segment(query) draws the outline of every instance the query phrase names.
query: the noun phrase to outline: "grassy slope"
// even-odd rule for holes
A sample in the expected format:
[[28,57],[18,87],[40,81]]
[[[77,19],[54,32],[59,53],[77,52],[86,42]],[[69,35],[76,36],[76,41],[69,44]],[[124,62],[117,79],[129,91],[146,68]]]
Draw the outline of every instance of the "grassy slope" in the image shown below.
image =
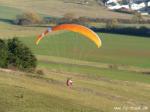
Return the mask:
[[[0,86],[0,90],[1,90],[0,94],[1,94],[0,98],[1,106],[0,111],[7,112],[9,111],[14,112],[29,112],[27,111],[34,112],[38,112],[42,111],[47,112],[51,111],[55,112],[59,111],[60,112],[65,112],[85,110],[85,111],[92,110],[98,110],[98,105],[96,108],[92,106],[91,107],[89,106],[88,108],[88,104],[83,104],[77,100],[75,99],[79,96],[79,92],[74,90],[69,90],[63,86],[61,86],[58,82],[58,84],[52,81],[51,83],[51,79],[47,83],[47,80],[42,80],[34,78],[23,76],[19,76],[12,74],[7,75],[9,74],[2,75],[2,72],[0,75],[0,81],[1,79]],[[73,94],[68,97],[69,94]],[[80,94],[83,95],[83,93]],[[9,78],[9,82],[8,80]]]
[[[12,7],[4,6],[0,5],[0,19],[14,19],[16,16],[17,15],[21,13],[21,11],[17,9]],[[5,21],[4,20],[4,22],[5,22]]]
[[[93,3],[89,5],[84,5],[72,3],[67,3],[62,0],[46,0],[42,1],[38,0],[22,0],[20,3],[20,0],[10,0],[8,1],[4,0],[0,0],[0,38],[10,38],[14,36],[19,36],[23,37],[24,36],[37,35],[38,32],[42,32],[44,30],[40,27],[41,28],[33,27],[21,27],[10,24],[10,21],[16,17],[16,15],[17,15],[25,11],[34,11],[42,15],[54,16],[58,16],[60,17],[64,15],[64,14],[69,12],[73,13],[77,16],[83,16],[105,18],[131,18],[132,16],[130,15],[118,13],[113,12],[109,11],[102,7],[97,5],[98,4]],[[30,33],[27,32],[31,31],[30,32]],[[145,24],[144,26],[146,26]]]
[[[124,71],[120,71],[113,69],[100,69],[95,67],[64,64],[51,63],[52,60],[47,59],[47,63],[41,59],[38,67],[44,70],[46,75],[39,78],[30,75],[26,76],[21,73],[10,73],[0,72],[0,112],[43,112],[47,112],[51,111],[56,112],[98,112],[102,111],[106,112],[110,112],[114,111],[114,106],[133,106],[137,107],[142,105],[146,106],[150,105],[149,98],[150,88],[149,84],[148,84],[150,80],[148,75],[143,75],[143,74]],[[149,54],[150,56],[149,47],[149,39],[145,38],[135,38],[137,37],[123,38],[127,36],[120,35],[104,34],[99,34],[102,36],[103,46],[101,49],[97,49],[94,45],[87,40],[82,39],[84,38],[78,39],[82,42],[78,43],[70,40],[69,44],[66,43],[67,37],[79,37],[79,35],[67,32],[56,35],[51,37],[57,37],[53,39],[48,38],[43,40],[38,47],[33,44],[35,40],[35,36],[39,33],[43,31],[43,28],[27,27],[21,27],[9,24],[9,22],[5,21],[0,21],[0,38],[9,38],[13,36],[22,36],[27,38],[20,38],[22,41],[32,48],[33,51],[38,55],[43,55],[43,59],[44,58],[50,55],[67,56],[75,58],[76,57],[90,61],[94,61],[102,63],[106,63],[119,65],[136,66],[144,68],[149,68]],[[34,10],[42,14],[49,15],[51,9],[51,14],[56,16],[60,16],[60,14],[64,14],[71,7],[71,11],[76,13],[76,11],[82,12],[79,14],[86,14],[91,17],[100,16],[102,13],[104,17],[113,14],[110,12],[101,13],[101,11],[96,14],[91,12],[96,10],[100,10],[102,8],[97,8],[95,9],[88,6],[83,6],[72,4],[64,4],[62,7],[62,2],[58,1],[54,2],[53,0],[45,0],[46,6],[45,4],[41,5],[41,1],[35,0],[37,1],[22,0],[22,2],[15,0],[12,1],[0,0],[1,5],[0,8],[0,18],[5,20],[12,19],[23,10]],[[65,81],[67,77],[72,77],[74,82],[74,86],[72,90],[68,90],[65,86]],[[58,40],[64,39],[66,37],[65,41],[61,41],[60,46],[56,46]],[[67,46],[74,45],[70,48],[71,47],[61,47],[65,44]],[[88,55],[82,55],[86,50]],[[54,7],[56,3],[59,8]],[[62,51],[68,49],[67,53]],[[113,17],[117,17],[121,15],[116,15]],[[82,9],[75,10],[80,7]],[[122,16],[123,18],[129,16]],[[64,38],[60,39],[59,36]],[[87,14],[87,10],[90,12]]]
[[35,37],[23,38],[20,39],[25,42],[28,46],[30,46],[35,53],[39,55],[61,56],[74,58],[79,58],[84,60],[97,62],[114,64],[118,65],[135,66],[145,68],[149,68],[150,65],[149,60],[150,54],[149,50],[150,48],[149,44],[150,40],[149,38],[140,38],[132,36],[128,36],[111,34],[99,34],[101,37],[103,44],[103,45],[100,49],[96,48],[96,46],[88,40],[84,38],[77,34],[73,33],[66,32],[62,32],[62,33],[55,35],[50,35],[49,37],[45,37],[41,42],[39,46],[34,46]]
[[[68,56],[75,58],[76,57],[90,61],[95,61],[94,58],[99,60],[96,62],[102,62],[99,58],[99,54],[106,53],[104,54],[110,53],[109,56],[113,57],[117,50],[119,54],[123,52],[119,52],[125,49],[136,50],[142,51],[144,49],[147,53],[150,45],[147,45],[149,40],[148,38],[140,38],[134,37],[128,38],[124,38],[119,35],[102,34],[103,45],[104,44],[103,48],[97,50],[94,44],[90,43],[89,41],[84,38],[77,38],[81,36],[76,34],[67,32],[61,32],[54,36],[53,34],[46,38],[42,41],[39,46],[34,46],[35,37],[30,37],[20,38],[22,41],[32,48],[33,51],[38,55],[43,55],[44,61],[41,58],[38,68],[42,69],[46,74],[40,78],[36,77],[30,75],[26,76],[20,73],[10,73],[0,72],[0,100],[1,106],[0,111],[9,112],[9,111],[13,112],[20,111],[27,112],[29,111],[34,112],[38,112],[43,111],[47,112],[51,111],[56,112],[97,112],[104,111],[110,112],[115,111],[114,108],[116,106],[121,107],[126,106],[131,107],[133,106],[138,107],[143,105],[148,107],[150,103],[149,100],[149,93],[150,91],[149,86],[150,76],[137,73],[123,71],[119,71],[114,69],[100,69],[95,67],[64,64],[52,63],[50,58],[46,59],[49,55]],[[65,85],[65,81],[67,77],[72,77],[74,82],[73,90],[68,90]],[[92,54],[88,50],[93,51],[92,55],[88,55],[86,58],[86,55],[81,56],[82,52],[87,51],[88,54]],[[136,62],[137,64],[141,62],[137,60],[133,61],[132,62],[128,61],[126,64],[132,65]],[[125,58],[128,60],[132,57],[128,54]],[[145,62],[139,65],[147,64],[146,60]],[[137,44],[130,44],[131,41]],[[148,55],[141,55],[146,58]],[[104,45],[108,43],[110,47]],[[132,56],[138,57],[140,54]],[[116,63],[114,59],[114,61],[108,63]],[[118,61],[120,65],[123,62]],[[79,43],[75,42],[80,39]],[[123,43],[127,40],[127,44]],[[74,49],[76,48],[81,48],[78,50]],[[59,47],[58,44],[62,44]],[[79,54],[77,55],[76,50]],[[66,52],[67,48],[69,50]],[[148,112],[149,110],[144,111]],[[119,42],[123,42],[122,44]],[[142,44],[142,42],[146,44]],[[118,56],[118,60],[120,59]],[[131,111],[130,109],[127,111]]]
[[[32,77],[30,75],[18,73],[12,74],[14,73],[9,73],[0,72],[0,100],[1,105],[0,111],[7,112],[11,111],[12,112],[38,112],[42,111],[47,112],[51,111],[56,112],[98,112],[105,111],[110,112],[114,111],[115,106],[142,106],[142,105],[147,106],[150,104],[149,99],[149,85],[138,83],[125,82],[98,78],[93,78],[79,74],[62,73],[54,72],[49,72],[44,76],[40,78]],[[65,87],[65,79],[70,76],[71,74],[75,82],[73,87],[71,90]]]
[[[16,15],[21,14],[19,13],[23,13],[21,12],[23,11],[16,8],[7,6],[3,6],[0,2],[0,38],[10,38],[16,36],[22,36],[20,37],[27,35],[25,36],[30,35],[30,36],[32,35],[36,35],[38,31],[39,32],[40,31],[41,33],[42,29],[43,28],[29,27],[24,27],[18,26],[11,24],[12,20],[16,18]],[[31,31],[30,32],[30,33],[27,32]]]
[[[67,64],[52,63],[40,62],[39,67],[40,68],[46,68],[48,70],[52,70],[60,72],[63,71],[65,72],[76,73],[82,74],[89,77],[90,78],[94,77],[97,78],[102,78],[106,79],[105,78],[109,80],[118,80],[134,82],[149,83],[150,83],[150,77],[148,75],[144,75],[140,73],[137,73],[125,71],[121,71],[114,69],[110,70],[112,69],[105,69],[93,67],[87,66],[79,66],[77,65],[75,66]],[[72,77],[72,76],[73,75],[69,76]]]
[[103,7],[99,6],[99,5],[94,3],[87,5],[76,4],[76,2],[74,3],[69,3],[63,2],[66,0],[43,0],[45,1],[37,0],[21,0],[23,1],[17,0],[10,0],[8,1],[4,0],[0,0],[0,4],[6,6],[12,7],[23,10],[27,11],[30,10],[30,11],[32,10],[38,12],[38,13],[52,16],[56,16],[60,17],[64,15],[65,13],[69,12],[73,13],[77,16],[97,17],[102,18],[100,17],[109,18],[117,18],[115,17],[124,18],[131,18],[131,15],[118,13],[113,12],[109,11]]
[[[88,40],[84,38],[82,38],[77,34],[72,33],[68,32],[62,32],[62,33],[55,35],[50,35],[49,37],[45,37],[41,42],[39,46],[35,46],[34,43],[35,39],[34,37],[24,38],[20,38],[23,42],[27,44],[32,49],[34,53],[38,55],[39,63],[39,67],[46,68],[51,70],[55,70],[66,71],[85,74],[90,76],[91,77],[95,76],[104,78],[120,80],[131,81],[135,81],[149,83],[150,79],[149,75],[144,75],[140,73],[129,72],[125,71],[119,71],[115,69],[99,69],[101,68],[105,68],[106,64],[113,64],[118,67],[123,66],[130,68],[133,67],[145,68],[149,68],[149,54],[150,56],[149,47],[149,39],[147,38],[143,38],[133,37],[131,36],[125,37],[122,35],[102,34],[103,47],[99,49],[93,44]],[[56,57],[55,56],[64,57],[68,57],[74,60],[70,60]],[[76,58],[80,60],[87,60],[87,64],[83,65],[84,61],[77,61],[75,60]],[[92,63],[88,63],[89,60]],[[54,56],[55,57],[48,57],[50,56]],[[73,64],[78,64],[76,65],[71,65]]]

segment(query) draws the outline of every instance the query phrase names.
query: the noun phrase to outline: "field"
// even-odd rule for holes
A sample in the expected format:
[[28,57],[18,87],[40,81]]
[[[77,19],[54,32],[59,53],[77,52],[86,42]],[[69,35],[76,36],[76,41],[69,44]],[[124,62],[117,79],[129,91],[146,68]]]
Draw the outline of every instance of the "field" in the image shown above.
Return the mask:
[[34,1],[26,0],[22,0],[20,3],[20,0],[7,1],[5,0],[0,0],[0,6],[4,6],[12,8],[14,10],[19,9],[17,10],[24,11],[35,11],[41,14],[47,15],[49,16],[53,16],[60,17],[67,13],[72,13],[77,17],[81,16],[92,17],[96,18],[94,17],[102,18],[100,17],[107,18],[117,18],[115,17],[124,18],[131,18],[132,16],[128,14],[123,14],[109,11],[105,8],[101,6],[100,7],[97,3],[93,2],[88,5],[84,5],[78,4],[78,2],[76,1],[80,1],[82,0],[75,0],[75,2],[68,0],[69,2],[65,2],[66,0],[44,0],[44,2],[39,0],[32,0]]
[[[42,111],[47,112],[51,111],[56,112],[99,112],[103,111],[106,112],[111,111],[109,112],[115,111],[114,107],[128,108],[129,111],[134,110],[130,108],[132,107],[137,108],[141,107],[144,111],[148,112],[148,109],[144,109],[149,106],[149,84],[141,83],[134,83],[126,81],[112,80],[99,76],[94,76],[96,75],[91,76],[80,74],[61,72],[50,71],[43,77],[38,77],[34,75],[22,73],[6,73],[0,72],[0,85],[1,93],[0,99],[1,106],[0,110],[3,112],[29,112],[27,111],[34,112],[38,112]],[[72,89],[68,89],[65,85],[65,81],[66,77],[71,76],[75,82],[75,83]],[[123,108],[122,111],[126,111]],[[104,72],[105,74],[108,72]]]
[[[150,88],[149,84],[150,82],[150,78],[148,74],[141,73],[141,70],[149,69],[149,65],[148,61],[149,55],[149,38],[132,37],[132,36],[125,37],[122,35],[104,34],[100,34],[103,42],[103,46],[101,49],[97,49],[95,45],[89,41],[77,34],[69,32],[62,32],[50,35],[41,41],[40,45],[38,46],[35,45],[35,37],[23,37],[19,39],[30,47],[37,57],[39,61],[38,68],[44,71],[45,75],[40,76],[36,74],[32,74],[19,72],[0,72],[1,100],[1,111],[7,112],[11,111],[12,112],[20,111],[25,112],[31,111],[32,112],[43,111],[48,112],[50,111],[57,112],[111,112],[116,111],[117,106],[123,112],[127,110],[132,112],[138,109],[148,112],[149,101],[150,95],[149,96]],[[71,77],[74,81],[74,85],[72,89],[68,89],[65,85],[65,81],[67,77]],[[116,65],[115,67],[109,69],[109,64]],[[120,70],[116,67],[117,66],[126,69]],[[135,68],[139,70],[138,72],[134,72]],[[131,53],[136,50],[136,53]],[[109,59],[111,56],[111,62]],[[124,51],[128,53],[124,53]]]
[[[66,31],[56,32],[50,34],[43,39],[38,46],[35,43],[36,36],[46,29],[46,27],[31,27],[14,25],[9,22],[28,7],[28,10],[36,10],[38,13],[48,15],[50,9],[53,8],[52,15],[57,16],[64,11],[65,14],[66,10],[64,7],[68,4],[72,7],[72,10],[80,4],[65,3],[62,7],[62,12],[55,8],[53,4],[57,3],[59,7],[63,0],[58,0],[55,2],[52,0],[45,0],[46,6],[39,0],[35,0],[32,2],[28,0],[22,0],[22,4],[18,0],[10,1],[0,0],[0,38],[8,39],[16,36],[31,49],[38,59],[38,65],[37,69],[43,71],[45,75],[41,75],[33,73],[27,73],[19,71],[15,71],[4,69],[0,69],[0,112],[117,112],[115,111],[124,112],[150,112],[150,61],[150,38],[126,35],[111,34],[98,32],[96,33],[101,37],[102,43],[102,47],[98,48],[90,41],[79,34]],[[69,76],[73,81],[73,86],[71,89],[66,86],[66,80]],[[83,14],[89,6],[85,6],[79,9]],[[98,9],[92,8],[91,9],[88,16],[93,16],[91,13]],[[54,9],[57,10],[55,13]]]

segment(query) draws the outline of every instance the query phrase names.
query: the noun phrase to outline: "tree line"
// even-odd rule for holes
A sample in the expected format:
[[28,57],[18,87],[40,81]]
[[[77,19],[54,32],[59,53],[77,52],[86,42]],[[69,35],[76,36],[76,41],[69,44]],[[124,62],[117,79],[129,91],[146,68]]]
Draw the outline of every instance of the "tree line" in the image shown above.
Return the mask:
[[[51,17],[53,16],[46,17],[42,17],[36,13],[34,12],[26,12],[16,16],[16,18],[13,22],[14,24],[19,25],[30,25],[39,24],[37,25],[42,24],[54,24],[56,25],[66,23],[74,23],[84,25],[86,25],[91,22],[102,23],[106,23],[107,25],[107,23],[112,21],[114,19],[112,18],[97,18],[81,17],[75,17],[77,16],[73,13],[67,13],[62,16],[64,17]],[[142,24],[150,24],[150,19],[147,19],[143,18],[143,17],[140,13],[134,12],[133,12],[132,16],[133,15],[131,19],[126,19],[116,18],[116,19],[119,23],[128,24],[137,24],[135,23]],[[127,13],[129,12],[125,12],[123,13]]]

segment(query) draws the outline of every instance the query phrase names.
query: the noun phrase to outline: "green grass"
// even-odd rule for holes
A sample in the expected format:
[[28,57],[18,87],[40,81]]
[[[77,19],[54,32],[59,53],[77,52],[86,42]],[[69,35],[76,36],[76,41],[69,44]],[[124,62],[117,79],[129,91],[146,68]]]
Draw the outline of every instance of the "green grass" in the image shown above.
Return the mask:
[[75,58],[94,62],[98,62],[112,64],[120,65],[133,66],[145,68],[149,68],[150,66],[149,60],[150,54],[149,50],[150,48],[150,39],[148,38],[140,38],[135,36],[131,36],[121,35],[111,34],[99,33],[100,38],[101,36],[102,43],[102,47],[98,49],[93,43],[79,35],[74,33],[68,32],[62,32],[62,33],[55,35],[50,35],[42,40],[38,46],[34,45],[36,37],[22,38],[21,39],[22,41],[28,45],[32,49],[35,54],[42,55],[55,56],[72,58],[75,59]]
[[[59,88],[60,85],[49,84],[42,81],[43,80],[37,80],[40,82],[36,82],[36,79],[33,78],[31,81],[31,78],[22,76],[23,77],[12,75],[14,76],[9,76],[7,73],[4,77],[1,73],[0,75],[0,81],[1,79],[0,88],[0,111],[3,112],[10,112],[8,111],[15,112],[42,112],[40,111],[49,112],[51,111],[56,112],[82,112],[80,111],[86,112],[90,112],[95,111],[93,112],[98,112],[98,109],[97,109],[93,107],[89,107],[85,105],[77,102],[69,98],[63,98],[63,94],[58,96],[57,92],[60,92]],[[53,86],[56,87],[58,87],[56,90],[54,90],[54,93],[50,93],[53,91]],[[41,86],[44,84],[48,85],[45,87],[43,87]],[[65,94],[70,94],[65,90],[64,89]],[[7,82],[8,78],[12,78],[9,81],[11,82]],[[4,82],[5,80],[6,82],[6,83]],[[35,89],[32,88],[36,87],[35,88]],[[41,87],[43,88],[41,89],[40,89]]]
[[[42,40],[38,46],[35,45],[36,36],[42,32],[46,28],[38,27],[26,27],[9,24],[9,20],[13,19],[23,11],[33,10],[39,14],[57,16],[61,16],[69,11],[74,13],[78,16],[86,14],[89,17],[116,17],[129,18],[132,16],[115,13],[105,10],[101,10],[102,8],[94,4],[94,7],[88,6],[80,6],[79,4],[63,3],[62,0],[48,0],[42,1],[36,0],[32,1],[28,0],[14,0],[12,1],[0,0],[0,22],[0,38],[10,38],[17,36],[24,43],[29,46],[38,58],[38,69],[40,69],[46,74],[40,76],[36,74],[17,72],[19,71],[11,72],[4,72],[0,70],[0,112],[115,112],[114,107],[141,107],[145,106],[149,108],[143,112],[149,112],[150,99],[150,91],[149,87],[150,79],[149,75],[133,72],[131,72],[133,68],[139,70],[150,68],[149,59],[150,61],[150,39],[133,36],[99,33],[102,40],[103,45],[99,50],[92,42],[78,34],[69,32],[59,32],[50,34]],[[65,82],[68,77],[72,77],[73,82],[73,88],[69,89],[66,87]],[[119,70],[115,67],[123,67],[128,69],[123,70]],[[110,69],[108,65],[116,65]],[[128,109],[128,112],[134,112],[136,111]],[[96,10],[100,11],[95,15]],[[131,71],[127,71],[130,67]],[[120,112],[124,112],[123,108]]]
[[41,68],[47,68],[49,70],[55,70],[59,72],[60,71],[68,72],[72,73],[83,74],[87,77],[92,78],[99,78],[106,79],[104,78],[111,80],[118,80],[134,82],[149,83],[150,83],[150,79],[149,75],[144,74],[140,73],[130,72],[121,70],[111,69],[103,69],[94,67],[86,66],[73,65],[67,64],[62,64],[50,62],[51,63],[41,62],[39,64],[40,69]]
[[[103,45],[102,47],[98,49],[94,44],[87,39],[75,33],[67,32],[61,32],[55,35],[50,35],[46,37],[42,40],[38,46],[37,47],[34,43],[36,38],[34,37],[22,38],[19,39],[21,40],[32,49],[33,52],[38,56],[39,62],[39,67],[46,68],[50,70],[57,70],[88,75],[90,77],[100,77],[115,80],[119,80],[136,82],[150,83],[150,79],[149,75],[143,74],[142,73],[130,72],[131,69],[128,71],[124,71],[129,69],[127,68],[134,67],[138,67],[135,69],[139,70],[137,69],[149,68],[150,65],[149,60],[150,53],[149,51],[150,47],[149,45],[150,39],[148,38],[142,38],[131,36],[120,35],[110,34],[99,34],[101,37]],[[115,68],[111,69],[109,68],[109,64],[112,64],[118,67],[126,67],[127,69],[121,70],[119,70]],[[61,57],[65,57],[66,58],[61,58]],[[108,69],[103,69],[106,68]]]
[[[115,111],[114,108],[116,106],[120,107],[125,106],[146,106],[148,107],[150,103],[149,98],[149,85],[142,83],[135,83],[120,81],[111,80],[103,78],[93,78],[86,75],[80,74],[75,74],[66,72],[51,72],[49,71],[43,76],[38,77],[37,75],[17,72],[13,73],[0,72],[0,111],[5,112],[29,112],[27,111],[34,112],[40,112],[42,111],[47,112],[51,111],[56,112],[104,112],[111,112]],[[65,79],[71,75],[73,79],[74,85],[72,89],[68,89],[65,85]],[[121,111],[124,112],[124,110]]]
[[[150,101],[149,100],[150,96],[149,94],[150,90],[149,87],[150,79],[149,75],[133,72],[115,69],[97,67],[98,65],[103,66],[106,64],[133,66],[141,68],[149,68],[149,63],[147,62],[149,58],[149,38],[140,38],[132,36],[127,36],[111,34],[100,34],[103,44],[102,48],[98,49],[94,44],[87,39],[82,37],[78,34],[69,32],[60,32],[56,33],[53,33],[43,39],[37,47],[35,44],[35,39],[37,38],[32,36],[20,38],[19,39],[31,48],[38,58],[38,69],[41,69],[46,74],[42,76],[37,76],[37,74],[32,74],[16,72],[8,73],[4,72],[0,72],[0,111],[9,112],[9,111],[14,112],[29,112],[27,111],[36,112],[40,112],[42,111],[47,112],[51,111],[56,112],[111,112],[115,111],[113,107],[121,107],[125,106],[132,107],[140,107],[145,106],[149,108]],[[68,90],[69,89],[65,86],[65,82],[68,77],[70,77],[74,80],[73,88]],[[144,111],[149,112],[149,109]],[[122,109],[121,112],[125,112]],[[141,59],[139,62],[138,58]],[[129,110],[131,112],[134,110]]]
[[7,19],[5,20],[10,19],[11,20],[16,18],[16,15],[21,14],[22,11],[17,9],[17,8],[10,7],[8,6],[4,6],[0,5],[0,19],[5,19],[3,20]]
[[[42,28],[32,27],[18,26],[11,23],[17,18],[15,17],[23,12],[23,10],[13,7],[4,5],[3,6],[0,2],[0,38],[11,38],[15,36],[24,37],[26,34],[26,36],[28,35],[32,36],[30,35],[36,35],[37,32],[42,31]],[[31,31],[30,32],[30,33],[27,32]]]

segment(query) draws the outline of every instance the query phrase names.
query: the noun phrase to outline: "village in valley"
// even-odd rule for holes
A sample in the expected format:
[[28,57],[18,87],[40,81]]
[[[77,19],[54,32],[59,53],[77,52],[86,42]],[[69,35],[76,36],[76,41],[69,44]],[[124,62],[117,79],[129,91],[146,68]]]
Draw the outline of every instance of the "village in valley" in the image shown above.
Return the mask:
[[140,13],[142,14],[140,15],[149,15],[150,13],[150,0],[106,0],[105,5],[109,10],[123,10],[132,11],[136,11]]
[[71,3],[83,5],[91,5],[91,7],[94,2],[97,4],[99,4],[99,6],[104,6],[108,9],[112,11],[125,12],[133,14],[135,12],[137,12],[141,14],[142,15],[149,15],[150,13],[150,0],[77,0],[79,1],[75,0],[64,0],[65,3]]

